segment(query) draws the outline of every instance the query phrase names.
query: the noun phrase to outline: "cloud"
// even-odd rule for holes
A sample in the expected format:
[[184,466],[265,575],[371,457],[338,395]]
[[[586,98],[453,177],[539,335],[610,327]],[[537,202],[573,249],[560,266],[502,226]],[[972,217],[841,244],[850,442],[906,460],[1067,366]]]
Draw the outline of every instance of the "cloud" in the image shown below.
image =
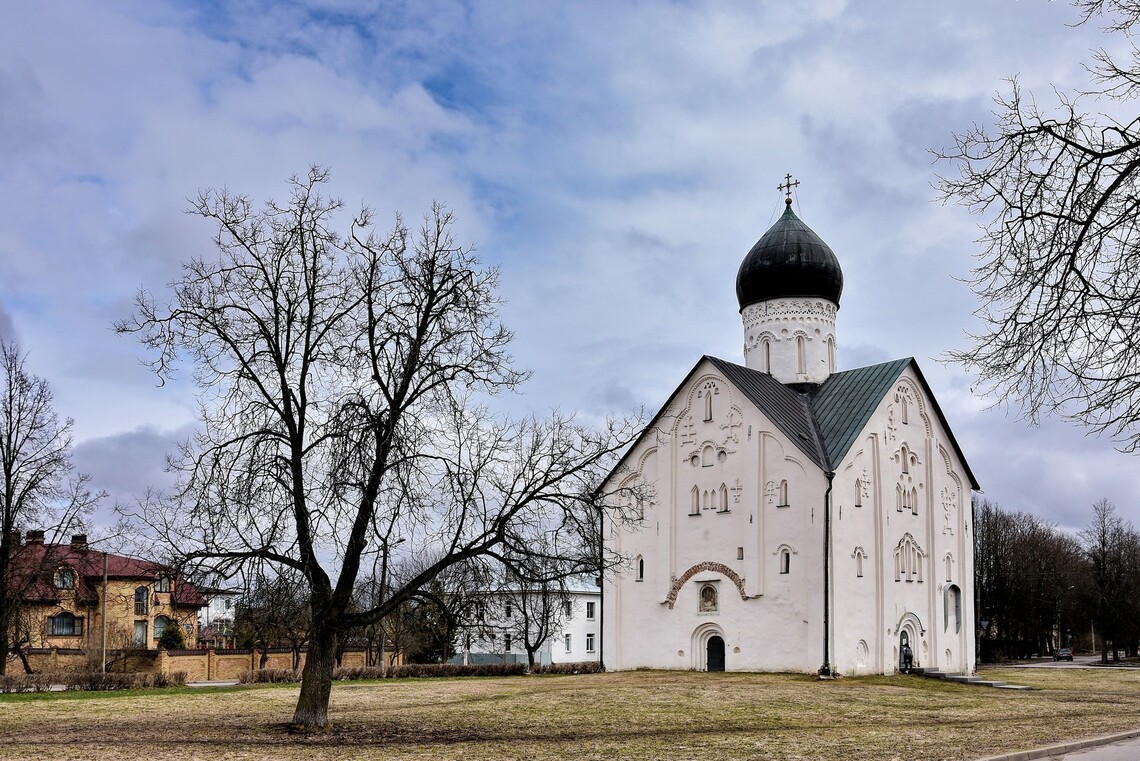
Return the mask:
[[161,297],[183,260],[212,254],[211,226],[182,212],[201,188],[225,187],[258,200],[282,196],[286,178],[316,162],[332,167],[335,192],[351,210],[364,201],[375,208],[383,227],[399,209],[413,225],[436,198],[456,209],[458,240],[475,244],[486,263],[501,266],[505,321],[517,331],[517,364],[536,370],[525,394],[498,401],[510,410],[579,409],[592,418],[630,407],[660,405],[702,353],[740,361],[742,338],[733,285],[739,261],[784,207],[774,186],[790,171],[799,179],[796,212],[835,248],[847,277],[838,329],[844,367],[915,355],[940,398],[990,498],[1080,525],[1080,507],[1106,495],[1140,518],[1127,496],[1140,488],[1134,460],[1064,424],[1028,429],[968,396],[969,378],[936,360],[962,341],[976,303],[956,278],[969,273],[977,219],[932,202],[935,167],[926,149],[946,146],[952,132],[987,120],[992,97],[1011,74],[1046,97],[1050,81],[1068,89],[1084,82],[1087,49],[1112,42],[1092,27],[1073,28],[1074,10],[1066,4],[968,2],[915,6],[881,0],[800,4],[696,2],[467,3],[438,0],[404,4],[359,0],[185,4],[150,0],[113,4],[79,0],[64,6],[41,3],[8,4],[0,13],[0,186],[7,216],[0,230],[0,335],[18,335],[54,388],[60,412],[76,418],[77,458],[120,500],[162,478],[160,453],[196,418],[189,372],[162,388],[142,364],[143,347],[110,331],[110,321],[127,316],[140,286]]

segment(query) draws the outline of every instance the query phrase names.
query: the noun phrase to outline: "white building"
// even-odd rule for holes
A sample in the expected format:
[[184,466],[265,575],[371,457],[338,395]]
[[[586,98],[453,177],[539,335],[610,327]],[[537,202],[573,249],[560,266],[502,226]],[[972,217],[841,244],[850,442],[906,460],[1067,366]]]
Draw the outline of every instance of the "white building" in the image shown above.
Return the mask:
[[475,664],[488,663],[526,663],[525,630],[529,628],[532,638],[541,643],[536,656],[536,664],[598,662],[601,643],[601,591],[592,578],[576,578],[568,581],[564,588],[545,596],[536,591],[523,594],[517,590],[488,592],[476,609],[471,623],[459,631],[456,641],[457,654],[449,660],[453,663]]
[[[913,358],[837,372],[835,320],[842,289],[842,273],[833,251],[792,212],[790,198],[785,213],[745,256],[736,283],[744,330],[744,366],[707,356],[700,359],[608,478],[607,488],[641,519],[611,527],[610,545],[630,560],[625,572],[607,578],[605,592],[605,662],[608,669],[659,668],[814,672],[824,667],[843,674],[892,673],[899,667],[902,644],[913,648],[915,665],[970,672],[974,666],[973,571],[971,495],[977,484],[930,389]],[[883,319],[897,319],[885,302]]]

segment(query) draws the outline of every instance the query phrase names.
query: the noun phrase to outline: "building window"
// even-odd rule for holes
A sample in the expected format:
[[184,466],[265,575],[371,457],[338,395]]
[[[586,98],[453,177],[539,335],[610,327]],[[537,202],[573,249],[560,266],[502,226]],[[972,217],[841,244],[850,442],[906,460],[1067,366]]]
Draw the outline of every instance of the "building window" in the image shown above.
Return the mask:
[[504,651],[510,651],[512,647],[512,638],[509,633],[504,636]]
[[149,595],[146,587],[139,587],[135,589],[134,598],[134,611],[135,615],[147,615],[149,608]]
[[55,581],[56,587],[60,589],[74,589],[75,585],[75,577],[74,572],[69,569],[61,569],[56,572]]
[[833,374],[836,370],[836,345],[833,337],[829,337],[827,344],[828,352],[829,372]]
[[638,556],[636,560],[636,578],[635,580],[639,582],[644,580],[645,576],[645,562],[643,556]]
[[744,560],[744,548],[742,547],[738,547],[737,550],[737,560]]
[[789,506],[788,488],[788,484],[786,480],[781,480],[778,489],[778,507],[785,507]]
[[504,618],[512,618],[513,612],[513,607],[511,603],[507,601],[504,608]]
[[894,549],[895,581],[923,582],[923,566],[926,556],[913,537],[908,532]]
[[690,515],[700,515],[700,493],[698,487],[694,485],[691,491],[691,504]]
[[863,577],[863,561],[866,556],[864,550],[860,547],[856,547],[852,556],[855,560],[856,577]]
[[861,479],[856,479],[855,484],[855,492],[854,507],[862,507],[862,489],[863,485]]
[[771,351],[770,342],[767,338],[763,339],[761,344],[762,362],[761,372],[768,373],[770,374],[771,370]]
[[170,623],[170,619],[165,616],[157,616],[154,621],[153,630],[153,636],[156,640],[161,637],[165,629]]
[[718,504],[717,506],[718,512],[728,512],[728,491],[726,486],[723,482],[718,489]]
[[570,633],[566,633],[564,636],[564,647],[566,653],[571,653],[572,649],[572,637]]
[[167,593],[171,591],[171,579],[167,576],[160,576],[155,583],[155,591]]
[[902,473],[907,474],[909,473],[909,452],[907,446],[903,445],[901,449],[901,455]]
[[147,644],[147,621],[143,620],[138,620],[134,622],[133,641],[135,647],[145,648]]
[[585,636],[585,646],[586,652],[591,653],[595,651],[595,633],[587,633]]
[[801,374],[806,373],[806,338],[801,335],[796,337],[795,345],[796,347],[796,373]]
[[80,636],[83,632],[83,620],[68,612],[63,612],[49,619],[49,636]]
[[573,604],[571,600],[567,600],[563,602],[564,616],[568,617],[572,616],[573,608]]
[[585,602],[586,608],[586,620],[595,620],[595,607],[596,603],[592,601]]
[[779,550],[779,560],[780,574],[790,574],[790,550],[786,547]]

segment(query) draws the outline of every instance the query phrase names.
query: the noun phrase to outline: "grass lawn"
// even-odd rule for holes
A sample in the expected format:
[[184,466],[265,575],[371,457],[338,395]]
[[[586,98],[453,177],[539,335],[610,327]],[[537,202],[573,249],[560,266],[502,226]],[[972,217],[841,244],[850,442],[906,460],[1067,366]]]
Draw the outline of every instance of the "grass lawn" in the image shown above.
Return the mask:
[[967,759],[1140,727],[1140,670],[1017,670],[985,672],[985,676],[1038,687],[1034,692],[1017,692],[943,683],[911,676],[851,678],[824,683],[802,675],[671,672],[630,672],[594,675],[437,680],[398,680],[334,685],[331,710],[335,727],[322,733],[295,734],[286,727],[297,695],[297,686],[257,686],[239,689],[154,691],[125,695],[108,693],[0,696],[0,758],[51,759],[57,758],[302,759],[668,759]]

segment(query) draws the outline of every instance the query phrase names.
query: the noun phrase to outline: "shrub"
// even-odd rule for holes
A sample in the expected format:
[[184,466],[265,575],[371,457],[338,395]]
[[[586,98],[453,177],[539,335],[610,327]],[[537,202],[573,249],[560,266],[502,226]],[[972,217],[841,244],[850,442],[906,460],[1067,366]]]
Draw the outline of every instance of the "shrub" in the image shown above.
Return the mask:
[[158,647],[168,650],[181,650],[186,648],[186,640],[181,626],[172,621],[166,625],[158,639]]
[[531,673],[538,674],[585,674],[604,673],[604,668],[600,662],[594,661],[588,661],[586,662],[564,663],[541,665],[535,666]]
[[261,683],[284,683],[299,682],[301,678],[301,671],[293,669],[260,669],[256,670],[247,670],[240,673],[237,680],[242,684]]
[[49,691],[58,678],[48,674],[32,673],[34,674],[20,674],[0,675],[0,693],[15,693],[44,692]]

